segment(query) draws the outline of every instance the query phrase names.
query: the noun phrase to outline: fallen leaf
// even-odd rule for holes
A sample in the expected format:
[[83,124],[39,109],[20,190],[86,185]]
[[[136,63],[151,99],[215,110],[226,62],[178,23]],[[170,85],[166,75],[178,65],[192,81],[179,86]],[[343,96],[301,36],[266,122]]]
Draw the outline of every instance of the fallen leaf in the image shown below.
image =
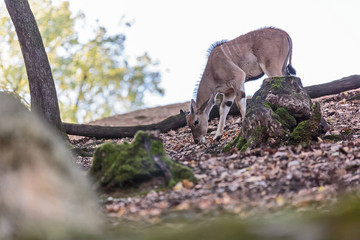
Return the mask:
[[173,188],[174,191],[181,191],[183,189],[183,185],[182,182],[178,182]]
[[182,182],[184,187],[188,189],[192,188],[194,185],[194,183],[186,179],[185,178]]

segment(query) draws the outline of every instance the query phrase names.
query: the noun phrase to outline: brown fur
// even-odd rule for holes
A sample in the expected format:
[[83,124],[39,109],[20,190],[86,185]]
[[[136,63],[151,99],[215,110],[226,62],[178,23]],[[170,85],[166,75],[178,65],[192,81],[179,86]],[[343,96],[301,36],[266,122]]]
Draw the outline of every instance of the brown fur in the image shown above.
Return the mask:
[[265,74],[270,77],[279,76],[284,76],[290,74],[295,74],[295,70],[291,67],[292,47],[292,42],[290,37],[285,31],[274,28],[264,28],[253,31],[227,42],[220,43],[211,50],[205,70],[201,79],[197,93],[196,101],[191,101],[190,113],[187,117],[187,122],[192,132],[195,142],[204,141],[208,126],[208,118],[210,111],[214,104],[214,99],[219,93],[224,95],[223,101],[220,106],[220,120],[217,132],[215,138],[221,137],[225,122],[226,117],[230,108],[227,102],[235,100],[243,120],[246,110],[244,82],[259,78]]

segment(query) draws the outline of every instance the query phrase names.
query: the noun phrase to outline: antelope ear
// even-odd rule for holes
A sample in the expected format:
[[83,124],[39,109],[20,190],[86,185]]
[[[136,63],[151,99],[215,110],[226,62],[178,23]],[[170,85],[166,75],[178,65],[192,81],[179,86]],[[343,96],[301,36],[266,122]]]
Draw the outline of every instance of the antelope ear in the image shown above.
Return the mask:
[[195,113],[194,108],[196,107],[196,103],[192,98],[191,100],[190,109],[190,113],[193,114]]
[[198,110],[201,114],[205,109],[211,102],[211,98],[209,98],[206,102],[202,104],[202,106],[198,109],[200,110]]

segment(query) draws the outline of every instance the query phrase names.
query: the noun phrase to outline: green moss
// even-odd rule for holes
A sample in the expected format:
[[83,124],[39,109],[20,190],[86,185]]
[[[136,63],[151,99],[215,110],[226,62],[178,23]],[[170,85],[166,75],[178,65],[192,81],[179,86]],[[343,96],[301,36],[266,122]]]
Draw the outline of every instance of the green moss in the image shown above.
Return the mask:
[[224,149],[223,150],[224,152],[228,152],[231,148],[235,147],[239,150],[243,152],[250,146],[250,141],[245,141],[247,140],[243,137],[241,137],[241,131],[236,138],[232,141],[225,145]]
[[237,145],[236,144],[237,149],[238,149],[242,152],[244,152],[250,147],[251,143],[251,141],[246,141],[243,137],[241,140],[243,141],[239,141]]
[[276,115],[274,116],[278,121],[289,129],[293,129],[296,126],[297,122],[295,118],[288,112],[286,108],[282,107],[278,107],[274,113]]
[[263,102],[263,105],[268,108],[271,109],[273,109],[274,106],[269,102]]
[[340,135],[327,135],[321,138],[325,139],[323,140],[338,141],[342,140],[342,136]]
[[297,125],[297,122],[295,118],[290,114],[286,108],[272,104],[269,102],[264,102],[263,105],[268,108],[273,110],[274,113],[273,114],[274,119],[276,120],[286,127],[291,130]]
[[302,145],[306,145],[312,140],[312,136],[309,133],[310,123],[309,125],[309,120],[304,121],[300,122],[290,135],[290,143],[293,145],[299,144]]
[[284,82],[286,78],[284,77],[273,77],[271,82],[271,86],[270,90],[273,91],[277,91],[283,88],[283,87],[282,83]]
[[232,147],[236,146],[236,145],[241,137],[241,131],[234,140],[225,145],[223,150],[224,152],[228,152]]
[[247,142],[245,138],[241,137],[241,139],[240,137],[236,145],[236,148],[240,150],[241,151],[245,151],[247,147],[244,149],[243,148],[246,144]]
[[348,99],[347,100],[347,101],[360,100],[360,93],[356,93],[356,94]]
[[189,167],[184,166],[173,161],[169,158],[167,157],[162,159],[164,163],[168,166],[172,175],[172,179],[169,181],[168,186],[169,187],[171,187],[175,185],[176,183],[185,179],[187,179],[195,183],[197,182],[197,181]]
[[347,135],[351,134],[352,130],[353,129],[346,129],[341,132],[345,135]]
[[312,110],[312,114],[309,120],[306,120],[299,123],[290,135],[290,144],[294,145],[299,144],[305,146],[309,145],[314,139],[315,137],[319,135],[320,127],[319,129],[321,118],[320,104],[318,102],[314,104],[313,104],[311,108]]
[[150,153],[153,155],[161,155],[165,154],[165,153],[162,142],[160,141],[153,141],[151,146]]
[[232,147],[235,147],[242,152],[245,152],[249,147],[253,145],[257,145],[260,142],[268,137],[267,130],[265,126],[257,126],[254,130],[252,136],[247,140],[243,137],[241,135],[241,131],[238,135],[234,140],[226,145],[225,144],[224,151],[225,152],[229,151]]
[[196,183],[196,180],[191,170],[187,167],[179,164],[171,160],[166,154],[161,141],[142,131],[139,131],[132,142],[123,144],[105,143],[100,146],[95,150],[92,167],[90,171],[98,183],[100,185],[106,188],[121,187],[121,188],[134,187],[138,186],[140,183],[149,180],[155,176],[160,176],[163,174],[161,170],[154,161],[154,156],[155,156],[167,165],[171,173],[172,177],[166,184],[168,186],[172,186],[183,179],[187,179]]
[[259,142],[263,140],[263,139],[267,139],[268,135],[267,132],[267,128],[264,126],[257,126],[254,131],[252,138],[253,140],[251,141],[257,143]]
[[104,143],[95,150],[91,172],[94,177],[98,180],[101,185],[106,186],[108,185],[121,187],[131,185],[141,180],[150,178],[151,174],[155,174],[158,170],[155,166],[154,162],[150,161],[150,155],[143,149],[139,148],[136,141],[133,145],[125,144],[120,145],[111,143]]

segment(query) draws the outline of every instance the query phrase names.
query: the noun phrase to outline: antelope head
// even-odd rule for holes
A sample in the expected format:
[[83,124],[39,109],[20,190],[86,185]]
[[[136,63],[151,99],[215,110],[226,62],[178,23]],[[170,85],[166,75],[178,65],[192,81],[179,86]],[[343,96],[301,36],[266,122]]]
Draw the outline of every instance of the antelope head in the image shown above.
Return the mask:
[[208,114],[205,110],[207,106],[209,101],[206,102],[199,108],[196,107],[196,103],[193,99],[191,100],[190,111],[186,117],[187,123],[191,130],[194,140],[195,143],[204,143],[205,141],[205,137],[207,133],[208,125]]

